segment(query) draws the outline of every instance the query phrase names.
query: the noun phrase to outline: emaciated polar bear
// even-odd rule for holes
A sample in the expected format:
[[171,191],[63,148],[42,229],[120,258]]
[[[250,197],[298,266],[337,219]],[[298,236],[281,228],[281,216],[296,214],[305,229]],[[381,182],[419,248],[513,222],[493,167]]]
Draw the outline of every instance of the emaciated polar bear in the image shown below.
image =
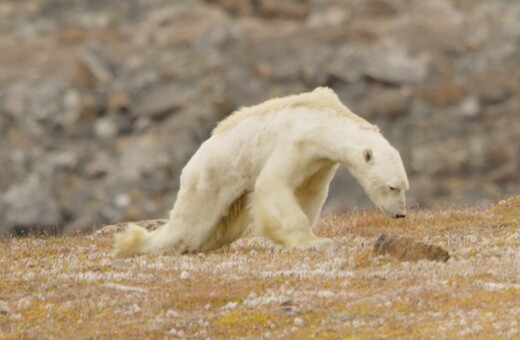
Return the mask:
[[228,244],[240,237],[251,222],[263,236],[281,246],[304,248],[328,244],[330,240],[316,236],[311,229],[318,219],[328,192],[329,184],[339,165],[344,165],[358,180],[377,207],[393,218],[405,217],[405,192],[410,186],[399,154],[380,133],[378,128],[353,113],[341,103],[336,94],[330,88],[318,88],[311,92],[269,100],[256,106],[241,109],[219,123],[208,140],[204,142],[182,171],[178,196],[168,222],[157,230],[150,232],[134,224],[115,237],[115,253],[120,255],[201,252],[213,250]]

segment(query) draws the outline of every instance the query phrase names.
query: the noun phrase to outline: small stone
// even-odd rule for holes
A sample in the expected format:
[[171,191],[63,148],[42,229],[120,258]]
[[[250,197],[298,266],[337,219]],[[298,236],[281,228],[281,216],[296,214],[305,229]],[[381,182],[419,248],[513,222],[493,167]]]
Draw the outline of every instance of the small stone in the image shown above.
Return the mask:
[[520,172],[517,167],[507,167],[503,168],[502,168],[495,171],[491,174],[491,177],[494,182],[500,185],[504,185],[508,183],[516,183],[516,184],[520,182]]
[[81,216],[66,224],[64,228],[63,233],[65,235],[72,235],[85,234],[95,229],[95,222],[91,219],[87,217]]
[[509,147],[505,145],[498,145],[489,150],[487,157],[488,161],[488,162],[492,168],[495,168],[500,166],[510,161],[513,153],[510,147]]
[[471,96],[466,98],[460,103],[459,110],[459,112],[462,116],[470,118],[475,117],[479,115],[481,111],[481,106],[477,98]]
[[115,206],[119,208],[125,208],[129,206],[130,205],[132,200],[131,199],[130,195],[129,195],[125,193],[122,193],[115,196],[114,201]]
[[297,311],[298,313],[298,308],[293,304],[292,300],[286,300],[281,303],[279,311],[280,313],[290,315],[294,315]]
[[237,308],[238,304],[237,302],[231,301],[232,302],[228,302],[224,307],[223,305],[222,309],[227,310],[233,310]]
[[365,75],[376,80],[383,82],[395,84],[418,84],[423,82],[426,78],[428,74],[428,64],[425,60],[415,57],[410,56],[404,49],[398,48],[382,47],[374,50],[367,60],[364,72]]
[[139,117],[148,117],[155,120],[163,120],[183,107],[190,99],[190,91],[183,91],[176,83],[171,83],[169,84],[163,84],[150,90],[138,99],[136,106],[134,110],[136,115]]
[[364,0],[365,6],[365,10],[363,14],[372,17],[390,17],[394,16],[400,12],[390,1],[386,0]]
[[376,241],[374,248],[374,252],[378,255],[383,255],[387,254],[401,261],[416,261],[424,259],[435,261],[446,262],[450,257],[449,253],[440,247],[419,242],[414,241],[412,238],[406,237],[389,236],[383,233]]
[[182,330],[178,330],[174,328],[170,329],[169,333],[174,336],[178,337],[182,337],[181,338],[185,336],[185,332]]
[[268,64],[263,62],[259,62],[259,63],[254,64],[252,68],[252,71],[255,76],[262,77],[267,77],[271,76],[273,72],[272,67]]
[[88,31],[84,28],[79,26],[73,25],[69,26],[67,26],[62,29],[59,36],[60,42],[67,44],[79,44],[85,41],[88,35]]
[[170,309],[168,309],[166,313],[166,317],[171,318],[179,317],[180,315],[180,313],[174,310]]
[[105,83],[113,79],[114,73],[112,67],[107,59],[104,55],[102,51],[98,49],[88,49],[84,51],[81,57],[81,60],[95,78],[97,82],[101,83]]
[[306,18],[310,11],[309,5],[307,0],[260,0],[259,3],[260,10],[263,15],[267,17],[283,17],[288,18],[301,19]]
[[0,300],[0,314],[6,314],[10,312],[10,309],[6,301]]
[[114,137],[118,135],[119,129],[117,123],[112,117],[103,117],[105,118],[98,119],[95,123],[94,128],[94,132],[96,136],[102,139],[109,139]]
[[111,263],[111,267],[114,269],[123,270],[128,270],[132,268],[132,264],[125,260],[115,260]]
[[408,96],[399,89],[392,89],[376,93],[370,97],[361,105],[359,113],[368,117],[380,117],[392,120],[398,118],[406,113],[408,105]]
[[506,71],[492,70],[479,73],[471,80],[469,88],[472,93],[480,98],[480,100],[486,103],[497,103],[502,101],[510,96],[515,86],[515,81],[514,77],[511,77],[510,72]]
[[217,3],[221,7],[225,9],[230,14],[239,16],[250,15],[254,12],[253,4],[252,0],[245,0],[240,1],[232,0],[205,0],[208,2],[213,3]]
[[186,271],[182,271],[180,275],[180,279],[182,280],[186,280],[189,279],[190,276],[188,272]]
[[437,106],[445,106],[453,104],[459,102],[464,96],[464,90],[462,86],[457,84],[442,84],[429,87],[420,91],[419,96],[424,100]]
[[338,27],[346,23],[350,19],[351,15],[345,8],[339,7],[331,7],[323,11],[315,12],[311,12],[306,22],[306,25],[312,28],[333,27]]
[[3,199],[8,224],[15,226],[34,228],[37,227],[54,227],[62,223],[63,219],[54,195],[51,189],[50,184],[37,175],[31,175],[25,182],[12,185],[8,191],[4,194]]
[[119,91],[115,91],[110,93],[107,98],[107,103],[106,107],[109,112],[118,112],[128,110],[132,107],[132,101],[130,97],[127,92],[121,90]]

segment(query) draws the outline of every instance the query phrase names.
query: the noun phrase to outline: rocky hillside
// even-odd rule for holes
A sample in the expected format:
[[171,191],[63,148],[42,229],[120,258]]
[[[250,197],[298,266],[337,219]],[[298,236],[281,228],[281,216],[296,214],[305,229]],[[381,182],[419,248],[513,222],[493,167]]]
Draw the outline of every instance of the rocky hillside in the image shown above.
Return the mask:
[[[104,1],[97,0],[4,0],[0,2],[0,192],[0,233],[42,226],[65,232],[119,221],[165,217],[175,199],[180,170],[218,120],[240,106],[253,104],[272,97],[309,90],[317,86],[331,86],[352,110],[379,125],[389,140],[401,151],[411,180],[410,203],[422,206],[440,206],[469,203],[486,203],[520,191],[520,19],[520,2],[513,0],[441,0],[428,2],[419,0],[365,0],[361,1],[319,0],[172,1],[158,0]],[[349,209],[368,202],[358,186],[346,173],[339,174],[333,184],[327,212]]]

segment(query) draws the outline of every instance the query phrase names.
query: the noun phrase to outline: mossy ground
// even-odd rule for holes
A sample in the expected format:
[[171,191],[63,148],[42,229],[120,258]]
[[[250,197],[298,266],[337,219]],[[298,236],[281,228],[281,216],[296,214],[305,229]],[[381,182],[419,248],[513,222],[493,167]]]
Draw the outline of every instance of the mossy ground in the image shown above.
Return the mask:
[[[316,230],[318,234],[335,238],[332,248],[320,250],[281,250],[257,238],[245,237],[226,248],[212,253],[176,256],[141,256],[130,258],[111,258],[112,227],[88,236],[10,239],[0,243],[0,337],[5,339],[102,338],[261,338],[376,338],[389,337],[416,338],[520,338],[520,195],[488,209],[467,208],[442,211],[412,211],[406,219],[391,220],[376,212],[356,212],[324,218]],[[400,262],[389,257],[375,256],[372,250],[376,238],[383,233],[410,236],[421,242],[439,245],[449,251],[452,257],[447,263],[429,262]]]

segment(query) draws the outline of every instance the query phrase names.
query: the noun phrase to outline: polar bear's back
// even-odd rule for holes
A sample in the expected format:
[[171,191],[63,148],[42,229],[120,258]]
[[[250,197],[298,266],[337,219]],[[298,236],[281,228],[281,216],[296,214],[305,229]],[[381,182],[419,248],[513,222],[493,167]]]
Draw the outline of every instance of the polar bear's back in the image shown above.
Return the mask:
[[290,96],[272,99],[258,105],[239,109],[225,119],[221,121],[213,131],[213,135],[224,133],[236,126],[245,119],[252,116],[262,116],[269,113],[280,111],[286,108],[291,108],[304,107],[334,114],[348,119],[368,130],[378,131],[378,128],[355,114],[342,104],[334,91],[326,87],[317,87],[314,91]]

